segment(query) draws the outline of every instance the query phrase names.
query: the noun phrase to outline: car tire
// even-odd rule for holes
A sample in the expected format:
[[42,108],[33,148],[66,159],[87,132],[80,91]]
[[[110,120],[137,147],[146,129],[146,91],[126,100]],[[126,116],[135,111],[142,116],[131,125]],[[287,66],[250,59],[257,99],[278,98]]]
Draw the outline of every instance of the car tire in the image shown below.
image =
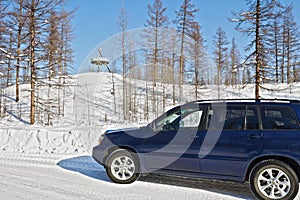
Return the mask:
[[283,162],[278,160],[265,160],[255,165],[250,175],[250,186],[253,193],[258,199],[265,200],[273,200],[277,199],[282,200],[290,200],[295,198],[298,192],[299,186],[299,181],[296,173],[290,166]]
[[129,151],[122,149],[120,149],[115,151],[109,155],[106,161],[106,171],[108,176],[113,182],[121,184],[128,184],[133,182],[138,179],[139,175],[139,163],[136,155],[133,153]]

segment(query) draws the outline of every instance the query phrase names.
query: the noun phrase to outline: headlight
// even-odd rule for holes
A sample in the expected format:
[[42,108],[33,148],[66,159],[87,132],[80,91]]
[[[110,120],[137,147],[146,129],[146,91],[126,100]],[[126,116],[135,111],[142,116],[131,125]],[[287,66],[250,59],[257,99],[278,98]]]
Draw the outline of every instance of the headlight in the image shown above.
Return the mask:
[[98,144],[101,144],[104,138],[104,137],[105,136],[101,135],[98,141]]

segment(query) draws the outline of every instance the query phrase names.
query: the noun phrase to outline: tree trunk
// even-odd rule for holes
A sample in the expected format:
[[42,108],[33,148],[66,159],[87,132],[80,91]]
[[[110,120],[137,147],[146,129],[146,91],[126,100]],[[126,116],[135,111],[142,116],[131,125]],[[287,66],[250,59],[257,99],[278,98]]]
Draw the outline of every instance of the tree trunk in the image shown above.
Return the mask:
[[21,52],[21,39],[23,18],[22,14],[23,4],[23,0],[20,0],[19,5],[19,12],[18,27],[17,44],[17,57],[16,74],[16,102],[19,102],[20,97],[19,96],[19,78],[20,68],[21,60],[20,56]]
[[261,58],[260,60],[261,52],[261,46],[260,41],[261,43],[260,32],[260,18],[261,14],[260,5],[260,0],[257,0],[257,4],[256,9],[257,10],[256,15],[256,51],[256,66],[255,83],[255,99],[259,99],[260,97],[260,70]]
[[173,90],[172,94],[173,93],[172,95],[173,105],[177,104],[176,103],[176,93],[175,89],[176,91],[175,82],[175,52],[173,52],[172,55],[172,87],[173,85],[172,92]]
[[31,95],[30,114],[30,123],[32,126],[35,122],[35,79],[36,81],[35,72],[35,0],[32,0],[31,4],[30,27],[30,37],[31,35],[30,42],[30,58],[31,76],[31,81],[30,79],[31,85]]

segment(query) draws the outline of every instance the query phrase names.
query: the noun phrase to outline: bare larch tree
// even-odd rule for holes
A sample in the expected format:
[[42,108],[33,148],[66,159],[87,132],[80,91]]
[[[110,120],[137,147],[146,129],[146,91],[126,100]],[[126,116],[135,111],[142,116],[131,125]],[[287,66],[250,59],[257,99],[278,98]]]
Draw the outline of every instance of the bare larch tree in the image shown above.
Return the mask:
[[181,101],[183,97],[183,89],[185,70],[185,61],[186,45],[187,35],[192,26],[194,21],[195,21],[195,14],[199,11],[191,1],[192,0],[183,0],[183,2],[178,11],[176,11],[176,18],[173,22],[177,25],[177,29],[179,34],[180,51],[179,64],[179,97]]
[[152,5],[148,4],[148,15],[145,26],[147,28],[144,33],[146,38],[146,59],[147,66],[151,67],[150,72],[151,79],[152,83],[152,107],[154,112],[156,116],[158,115],[156,107],[158,106],[158,102],[156,101],[157,97],[157,93],[155,89],[156,89],[158,81],[162,83],[162,80],[159,79],[159,74],[160,70],[163,66],[162,63],[164,58],[162,56],[164,47],[166,43],[165,39],[168,33],[166,32],[168,25],[168,19],[166,15],[166,7],[164,7],[161,0],[154,0]]
[[[214,56],[214,61],[216,65],[217,69],[217,75],[218,95],[218,100],[220,97],[220,86],[222,83],[222,76],[221,78],[222,72],[223,70],[227,71],[229,71],[225,69],[228,68],[228,43],[226,33],[224,32],[222,28],[218,28],[214,37],[213,44],[214,42],[214,50],[213,54]],[[226,75],[228,74],[227,72]],[[226,81],[226,76],[225,79]]]

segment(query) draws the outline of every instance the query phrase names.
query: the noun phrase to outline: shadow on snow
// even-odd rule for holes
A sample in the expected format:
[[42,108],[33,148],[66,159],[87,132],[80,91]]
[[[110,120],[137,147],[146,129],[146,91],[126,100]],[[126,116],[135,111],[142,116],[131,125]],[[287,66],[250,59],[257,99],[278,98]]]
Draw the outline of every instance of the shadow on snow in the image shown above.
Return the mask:
[[199,189],[207,191],[221,194],[234,197],[241,198],[249,200],[255,199],[254,195],[250,192],[249,184],[245,183],[246,184],[237,183],[229,181],[212,180],[208,179],[192,178],[187,178],[171,176],[165,176],[161,175],[151,174],[152,175],[145,176],[140,178],[139,180],[142,181],[161,184],[182,187],[197,189]]
[[94,179],[105,181],[107,182],[111,182],[107,176],[105,171],[104,167],[100,165],[90,156],[78,156],[80,157],[76,157],[62,160],[57,163],[58,166],[64,169],[79,173]]
[[[166,176],[150,174],[149,175],[140,177],[139,181],[146,182],[183,187],[199,189],[222,194],[230,196],[248,199],[255,199],[250,190],[248,184],[243,184],[225,181],[219,181],[203,179],[194,179],[175,177]],[[64,169],[79,173],[91,178],[107,182],[111,182],[107,176],[104,167],[100,165],[90,156],[79,156],[71,158],[62,160],[57,163],[57,165]]]

